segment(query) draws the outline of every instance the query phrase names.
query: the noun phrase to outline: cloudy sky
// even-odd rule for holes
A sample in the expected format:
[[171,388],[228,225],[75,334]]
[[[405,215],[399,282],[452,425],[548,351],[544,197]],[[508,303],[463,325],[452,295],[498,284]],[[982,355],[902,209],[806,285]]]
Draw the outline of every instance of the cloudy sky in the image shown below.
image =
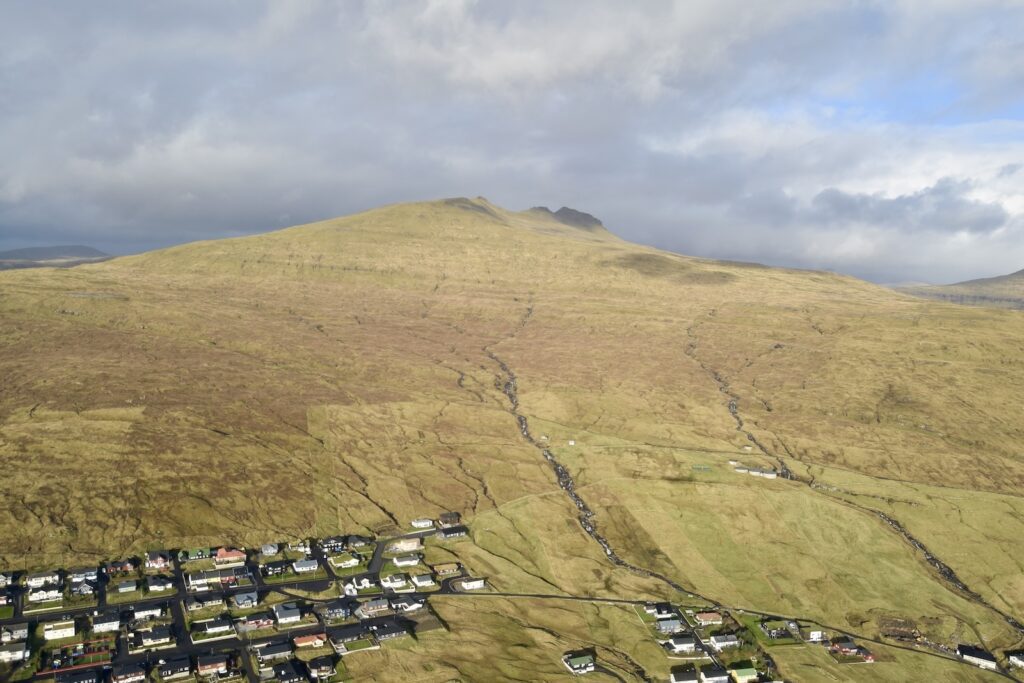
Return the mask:
[[0,9],[0,248],[80,242],[120,254],[192,240],[262,231],[400,201],[478,194],[510,208],[568,205],[595,214],[620,236],[685,253],[841,271],[882,282],[945,282],[1024,269],[1024,2],[907,0],[824,2],[689,0],[685,2],[276,2],[5,2]]

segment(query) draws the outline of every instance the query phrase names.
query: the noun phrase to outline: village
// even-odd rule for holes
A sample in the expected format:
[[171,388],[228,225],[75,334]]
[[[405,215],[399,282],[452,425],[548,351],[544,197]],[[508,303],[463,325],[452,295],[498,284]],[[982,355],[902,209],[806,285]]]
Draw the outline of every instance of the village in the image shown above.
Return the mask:
[[[102,566],[0,573],[0,681],[44,680],[59,683],[122,683],[226,681],[297,683],[338,683],[349,680],[345,658],[430,631],[447,629],[430,606],[431,595],[493,593],[488,580],[470,575],[458,561],[426,563],[427,543],[445,545],[466,538],[470,532],[457,512],[445,512],[436,519],[411,519],[409,533],[388,538],[351,535],[268,543],[248,549],[229,546],[147,551],[144,555],[105,562]],[[804,645],[824,648],[838,664],[871,664],[875,654],[843,633],[832,633],[814,624],[718,607],[624,600],[663,650],[670,668],[669,683],[749,683],[782,680],[770,652],[776,646]],[[610,671],[593,648],[567,651],[560,656],[568,677]],[[995,657],[979,648],[962,644],[955,654],[967,664],[997,670]],[[1008,653],[1010,666],[1024,666],[1024,653]]]
[[428,605],[429,595],[485,590],[486,580],[468,576],[458,562],[426,565],[423,552],[428,541],[444,544],[468,536],[458,513],[448,512],[435,519],[413,519],[410,533],[385,540],[353,535],[267,544],[251,549],[228,547],[147,551],[143,556],[113,560],[100,566],[0,573],[0,680],[54,680],[58,683],[142,683],[146,681],[277,681],[287,683],[348,680],[343,661],[347,655],[385,647],[388,642],[445,627]]

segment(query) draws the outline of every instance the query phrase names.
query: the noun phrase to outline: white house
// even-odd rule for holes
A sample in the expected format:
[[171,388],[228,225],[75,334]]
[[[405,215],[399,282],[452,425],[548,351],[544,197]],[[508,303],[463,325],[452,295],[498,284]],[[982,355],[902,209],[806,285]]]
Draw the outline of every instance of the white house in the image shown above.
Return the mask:
[[62,593],[59,587],[46,587],[30,591],[28,594],[28,598],[29,602],[46,602],[60,600],[62,596]]
[[430,587],[436,585],[431,575],[427,574],[421,574],[419,575],[413,575],[411,578],[412,583],[418,588]]
[[813,630],[808,633],[807,641],[814,643],[818,643],[825,642],[828,638],[827,632],[820,630]]
[[299,574],[316,572],[319,567],[317,560],[313,559],[301,560],[293,562],[292,566],[295,573]]
[[666,645],[669,650],[676,654],[688,654],[696,652],[696,642],[695,637],[683,635],[674,636],[667,641]]
[[171,580],[165,577],[157,576],[147,579],[147,583],[148,589],[152,592],[161,592],[169,590],[173,588],[173,584]]
[[76,629],[74,620],[68,620],[57,622],[49,622],[44,625],[44,640],[56,640],[74,637],[76,633]]
[[670,673],[670,683],[697,683],[699,680],[699,676],[697,670],[693,668],[675,668]]
[[159,605],[136,605],[133,609],[133,615],[136,620],[143,620],[162,617],[163,613],[163,608]]
[[475,579],[467,578],[459,582],[460,589],[467,591],[484,589],[486,586],[486,581],[483,579]]
[[1024,668],[1024,651],[1018,651],[1014,652],[1006,652],[1009,664],[1012,667]]
[[395,557],[393,561],[396,567],[409,567],[418,565],[420,562],[420,556],[415,554],[409,554]]
[[11,575],[4,573],[0,573],[0,588],[6,588],[11,582]]
[[29,651],[25,642],[18,642],[0,645],[0,662],[7,663],[22,661],[28,659],[29,655]]
[[26,577],[26,585],[30,588],[39,588],[50,585],[59,586],[61,582],[59,573],[53,571],[47,571],[30,574]]
[[282,604],[274,605],[272,609],[278,624],[285,624],[296,623],[301,620],[301,610],[293,603],[284,603]]
[[965,661],[981,668],[994,671],[998,669],[998,665],[994,656],[988,652],[980,648],[963,644],[957,646],[957,653]]
[[712,636],[709,640],[711,647],[718,652],[731,648],[739,647],[740,643],[739,639],[735,635],[729,634],[727,635],[720,635]]
[[720,666],[714,665],[702,667],[700,673],[700,681],[703,683],[729,683],[730,677],[728,671]]
[[432,528],[434,524],[433,520],[424,518],[412,520],[411,524],[414,528],[421,529],[425,529]]
[[344,553],[332,556],[328,560],[332,566],[345,569],[354,567],[359,565],[361,559],[357,555],[350,553]]
[[387,588],[400,588],[406,585],[408,581],[408,575],[401,573],[383,577],[380,579],[381,586]]
[[367,575],[356,577],[344,583],[343,588],[344,593],[349,596],[356,596],[360,590],[365,590],[370,588],[374,585],[374,581]]

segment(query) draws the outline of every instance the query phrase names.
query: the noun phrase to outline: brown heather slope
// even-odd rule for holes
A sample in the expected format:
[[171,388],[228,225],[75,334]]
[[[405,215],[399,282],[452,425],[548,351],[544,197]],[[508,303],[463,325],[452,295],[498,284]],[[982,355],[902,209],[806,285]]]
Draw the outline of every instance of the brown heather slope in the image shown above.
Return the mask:
[[[613,566],[576,521],[577,514],[539,450],[522,438],[501,386],[507,379],[498,358],[516,375],[520,412],[575,478],[600,530],[621,556],[728,604],[797,615],[875,637],[886,617],[908,618],[936,642],[979,641],[997,649],[1021,642],[1005,615],[1024,616],[1023,420],[1016,405],[1024,380],[1024,316],[924,301],[843,276],[693,259],[626,243],[593,224],[567,225],[549,211],[510,212],[477,198],[395,206],[253,237],[192,244],[74,269],[0,272],[0,462],[3,466],[0,554],[9,567],[67,564],[160,546],[258,542],[291,536],[388,529],[451,507],[472,521],[472,542],[457,545],[456,557],[502,590],[638,597],[671,594],[662,583]],[[494,665],[507,673],[527,664],[558,675],[548,630],[504,631],[480,615],[477,634],[494,658],[482,664],[429,639],[403,656],[402,666],[417,672],[424,656],[472,679]],[[799,480],[763,481],[733,473],[728,458],[790,468]],[[640,644],[630,655],[651,672],[665,667],[664,658]],[[914,538],[946,563],[970,593],[927,563]],[[925,658],[935,680],[960,680],[959,666]],[[523,658],[522,638],[537,637],[538,662]],[[895,671],[918,656],[893,651]],[[900,533],[875,513],[883,512],[905,528]]]

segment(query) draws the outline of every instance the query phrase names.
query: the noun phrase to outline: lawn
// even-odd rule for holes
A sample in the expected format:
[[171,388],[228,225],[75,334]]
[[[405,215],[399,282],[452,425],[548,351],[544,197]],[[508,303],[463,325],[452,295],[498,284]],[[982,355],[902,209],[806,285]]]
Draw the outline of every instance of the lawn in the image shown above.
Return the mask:
[[14,605],[6,605],[1,607],[0,608],[0,619],[8,619],[13,618],[14,614]]
[[321,566],[315,572],[301,573],[297,573],[290,568],[280,575],[274,576],[263,576],[263,582],[268,585],[273,585],[302,582],[315,581],[322,581],[327,579],[328,575],[325,569]]

